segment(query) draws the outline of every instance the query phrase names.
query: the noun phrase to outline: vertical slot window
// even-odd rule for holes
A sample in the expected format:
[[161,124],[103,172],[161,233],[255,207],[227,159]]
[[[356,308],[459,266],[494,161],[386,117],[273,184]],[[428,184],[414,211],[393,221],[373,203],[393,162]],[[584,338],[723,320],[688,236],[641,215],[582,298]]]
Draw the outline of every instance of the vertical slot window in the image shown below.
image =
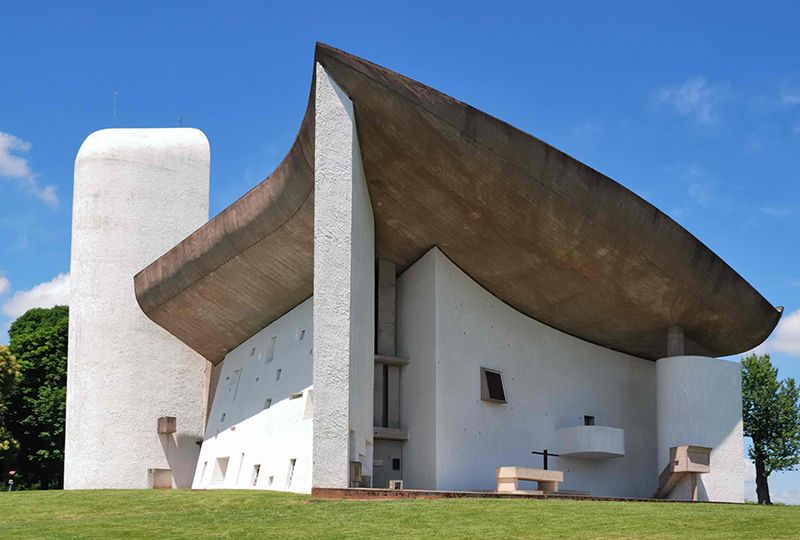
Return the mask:
[[268,342],[266,349],[263,354],[264,356],[264,364],[268,364],[273,361],[275,353],[276,344],[277,336],[272,336]]

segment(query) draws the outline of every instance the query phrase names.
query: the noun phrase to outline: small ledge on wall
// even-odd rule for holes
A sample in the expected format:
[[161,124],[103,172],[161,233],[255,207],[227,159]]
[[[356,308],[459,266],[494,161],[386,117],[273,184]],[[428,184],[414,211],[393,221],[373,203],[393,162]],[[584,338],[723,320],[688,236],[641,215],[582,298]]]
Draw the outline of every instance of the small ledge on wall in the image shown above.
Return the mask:
[[625,438],[623,429],[605,426],[586,425],[582,426],[565,427],[557,429],[558,447],[559,456],[574,458],[599,460],[622,457],[625,455]]

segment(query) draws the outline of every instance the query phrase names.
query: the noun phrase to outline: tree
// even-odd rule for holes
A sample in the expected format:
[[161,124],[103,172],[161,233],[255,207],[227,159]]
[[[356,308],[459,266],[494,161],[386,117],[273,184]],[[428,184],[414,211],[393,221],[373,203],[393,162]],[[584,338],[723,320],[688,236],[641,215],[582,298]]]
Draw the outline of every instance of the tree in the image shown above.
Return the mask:
[[0,345],[0,471],[7,469],[6,465],[12,460],[19,448],[19,444],[6,428],[5,416],[6,410],[5,404],[9,397],[15,389],[20,377],[19,366],[16,358],[5,345]]
[[751,437],[753,444],[747,454],[755,462],[757,495],[759,504],[771,504],[768,482],[768,477],[772,472],[791,469],[800,462],[800,404],[798,400],[800,392],[793,378],[788,378],[780,383],[778,379],[778,369],[772,366],[769,355],[758,355],[752,354],[742,359],[743,422],[745,435]]
[[7,426],[20,446],[16,461],[17,474],[20,484],[44,489],[61,486],[63,475],[63,458],[65,423],[68,322],[68,307],[58,306],[49,309],[33,308],[13,322],[9,330],[10,350],[16,357],[19,364],[20,377],[16,390],[7,401]]

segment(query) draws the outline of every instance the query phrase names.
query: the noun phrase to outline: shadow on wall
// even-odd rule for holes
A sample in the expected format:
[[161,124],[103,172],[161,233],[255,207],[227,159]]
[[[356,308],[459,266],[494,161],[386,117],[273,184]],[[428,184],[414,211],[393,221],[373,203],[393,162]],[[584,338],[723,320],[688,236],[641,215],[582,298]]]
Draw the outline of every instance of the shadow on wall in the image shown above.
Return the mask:
[[160,434],[159,437],[165,456],[173,478],[173,486],[176,488],[191,488],[195,471],[196,464],[199,457],[200,449],[197,438],[183,433],[178,433],[174,434]]

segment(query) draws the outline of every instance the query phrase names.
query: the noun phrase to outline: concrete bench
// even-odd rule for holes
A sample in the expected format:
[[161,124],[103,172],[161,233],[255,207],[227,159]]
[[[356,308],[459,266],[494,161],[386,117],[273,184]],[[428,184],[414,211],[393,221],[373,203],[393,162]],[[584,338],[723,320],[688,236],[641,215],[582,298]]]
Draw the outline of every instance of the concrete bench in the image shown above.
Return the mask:
[[558,491],[559,483],[563,481],[563,471],[521,467],[505,466],[496,468],[497,490],[498,493],[533,493],[532,491],[520,490],[518,485],[519,481],[536,481],[538,484],[538,491],[542,493],[550,493]]

